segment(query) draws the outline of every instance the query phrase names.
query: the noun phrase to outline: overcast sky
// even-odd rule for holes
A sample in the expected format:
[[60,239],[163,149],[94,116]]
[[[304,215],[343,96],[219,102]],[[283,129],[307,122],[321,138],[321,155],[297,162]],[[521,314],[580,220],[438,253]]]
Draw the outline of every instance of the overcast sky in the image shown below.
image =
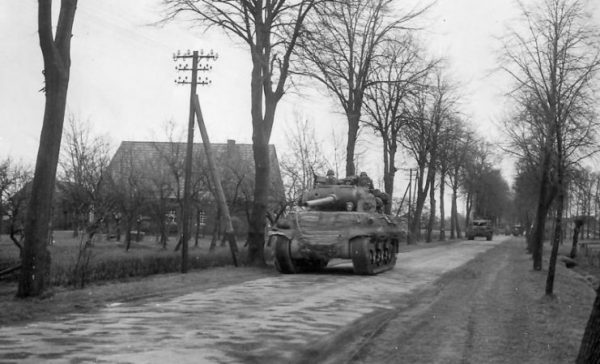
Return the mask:
[[[228,139],[249,143],[251,139],[250,104],[249,100],[250,62],[248,53],[242,45],[236,45],[217,32],[204,34],[183,24],[171,24],[162,28],[147,25],[161,18],[158,0],[79,0],[73,31],[71,78],[67,103],[68,112],[78,118],[90,120],[96,133],[109,135],[115,147],[123,140],[165,140],[161,133],[165,121],[171,119],[186,128],[189,106],[189,86],[176,86],[173,81],[176,76],[172,54],[175,50],[200,49],[218,51],[219,57],[208,76],[213,84],[198,90],[211,141],[224,142]],[[421,36],[432,53],[448,58],[452,78],[460,83],[463,97],[461,108],[480,132],[497,141],[499,133],[493,124],[503,116],[502,97],[506,85],[501,75],[491,73],[496,66],[497,37],[503,34],[506,22],[517,15],[515,2],[508,0],[439,0],[423,22],[424,28]],[[43,87],[42,58],[37,35],[37,2],[32,0],[1,0],[0,6],[0,160],[8,156],[33,164],[37,151],[43,114],[44,96],[39,90]],[[285,96],[276,116],[276,123],[271,141],[276,147],[280,156],[286,151],[285,132],[295,119],[294,113],[299,112],[310,118],[329,136],[333,130],[342,136],[348,130],[336,104],[323,96],[304,98],[291,94]],[[361,162],[371,174],[377,175],[376,166],[367,162]],[[55,0],[55,9],[61,3]]]

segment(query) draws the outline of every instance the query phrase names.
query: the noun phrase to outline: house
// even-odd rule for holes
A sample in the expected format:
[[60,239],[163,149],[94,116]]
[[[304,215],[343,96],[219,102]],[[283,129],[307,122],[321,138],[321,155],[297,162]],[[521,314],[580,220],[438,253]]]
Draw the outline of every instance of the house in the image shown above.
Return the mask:
[[[113,191],[121,214],[129,219],[130,227],[134,219],[138,224],[141,216],[147,221],[147,230],[157,233],[156,229],[165,219],[170,226],[178,225],[184,191],[184,167],[187,143],[127,141],[123,141],[108,165],[106,176],[110,183],[109,189]],[[254,166],[252,144],[239,144],[229,139],[226,143],[210,143],[229,207],[236,223],[236,232],[243,235],[247,230],[247,221],[252,205],[254,186]],[[191,181],[195,223],[201,225],[203,232],[212,232],[218,219],[213,183],[208,173],[205,150],[202,143],[194,143],[193,148],[192,171]],[[274,209],[284,203],[284,190],[275,146],[269,145],[271,174],[269,205]]]

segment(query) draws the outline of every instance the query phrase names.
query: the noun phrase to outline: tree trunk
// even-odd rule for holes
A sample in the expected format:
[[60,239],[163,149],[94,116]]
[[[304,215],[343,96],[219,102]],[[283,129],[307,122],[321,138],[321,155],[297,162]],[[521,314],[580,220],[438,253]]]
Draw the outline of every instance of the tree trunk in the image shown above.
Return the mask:
[[121,223],[120,219],[117,219],[116,222],[116,241],[119,242],[121,241]]
[[55,40],[52,36],[52,20],[51,1],[38,0],[38,25],[40,44],[44,61],[45,90],[46,96],[43,122],[30,200],[25,225],[25,238],[22,259],[22,266],[17,295],[21,298],[42,295],[49,283],[51,258],[50,253],[47,248],[48,241],[49,223],[51,219],[51,207],[55,185],[56,173],[63,127],[70,71],[70,45],[71,33],[77,1],[73,0],[62,0]]
[[251,217],[248,240],[248,256],[250,264],[259,265],[264,264],[263,249],[265,237],[265,229],[266,225],[265,221],[267,214],[267,209],[270,181],[269,148],[268,143],[263,143],[256,139],[253,141],[254,159],[256,168],[254,198],[254,202]]
[[131,244],[131,229],[133,225],[132,221],[128,217],[127,221],[125,235],[125,250],[128,251],[130,250]]
[[549,264],[545,292],[546,296],[552,296],[555,277],[556,264],[558,252],[558,250],[562,235],[562,219],[563,209],[564,195],[561,190],[558,194],[556,202],[556,214],[554,222],[554,230],[551,254]]
[[199,244],[200,232],[201,227],[200,224],[200,210],[198,207],[196,210],[196,223],[195,238],[195,242],[194,247],[197,248]]
[[386,214],[391,214],[392,203],[391,202],[393,197],[394,185],[395,171],[396,173],[395,160],[396,146],[391,144],[384,139],[384,177],[383,175],[384,183],[384,189],[389,198],[389,202],[385,205],[384,212]]
[[432,168],[433,173],[431,173],[429,185],[430,214],[427,229],[427,233],[426,242],[430,243],[432,240],[432,236],[433,228],[435,221],[436,211],[435,188],[435,172]]
[[217,209],[216,219],[215,220],[212,232],[212,236],[211,241],[209,248],[209,251],[214,251],[214,248],[215,250],[218,239],[218,235],[220,228],[220,217],[221,213],[219,209]]
[[159,243],[162,247],[162,249],[166,249],[168,237],[167,236],[167,226],[165,218],[165,210],[166,210],[164,197],[161,197],[160,205],[161,203],[160,209],[158,215],[159,216],[157,220],[159,227],[160,240]]
[[533,269],[539,271],[542,269],[543,243],[545,237],[544,235],[546,223],[546,218],[552,202],[556,193],[549,190],[548,182],[541,182],[540,193],[540,200],[538,204],[537,210],[532,233],[529,239],[532,253],[533,263]]
[[457,237],[456,234],[457,222],[456,224],[457,218],[456,214],[457,216],[456,196],[454,191],[453,191],[451,199],[451,206],[450,227],[450,239],[454,239]]
[[472,193],[468,192],[467,195],[465,203],[466,210],[465,223],[465,231],[467,231],[468,230],[471,219],[470,220],[472,205],[473,201],[472,200],[473,198]]
[[421,177],[423,174],[423,169],[420,170],[420,175],[417,179],[416,188],[417,192],[415,208],[414,215],[412,218],[409,237],[409,243],[415,243],[419,239],[420,235],[420,225],[421,216],[428,191],[429,183],[427,182],[423,188],[423,178]]
[[351,176],[356,175],[355,162],[354,164],[355,148],[358,135],[359,126],[360,112],[347,112],[348,126],[347,140],[346,157],[346,176]]
[[[0,197],[0,241],[2,241],[2,239],[1,235],[4,233],[3,228],[3,216],[5,215],[4,208],[2,203],[2,199]],[[0,196],[2,196],[2,191],[0,191]]]
[[440,202],[440,225],[439,240],[444,242],[445,238],[445,206],[444,202],[445,184],[445,173],[441,173],[440,178],[440,192],[439,196]]
[[537,271],[542,270],[542,261],[543,249],[544,233],[546,218],[554,194],[549,192],[550,186],[549,178],[550,170],[552,140],[550,136],[554,137],[554,132],[551,132],[544,145],[544,153],[542,158],[541,169],[540,188],[538,198],[538,204],[536,214],[536,219],[534,225],[534,230],[531,239],[531,246],[533,262],[533,269]]
[[600,285],[596,290],[596,298],[593,304],[592,311],[588,320],[576,361],[576,364],[583,364],[600,363]]
[[577,247],[580,229],[584,222],[580,219],[576,219],[578,220],[575,220],[575,224],[573,232],[572,242],[572,246],[569,257],[576,260],[577,254]]
[[[451,216],[452,222],[451,222],[454,226],[454,228],[452,228],[452,231],[456,230],[456,234],[455,239],[456,238],[460,239],[462,236],[459,222],[457,206],[458,190],[458,183],[455,182],[453,186],[452,197],[452,208],[451,206],[452,211]],[[455,238],[454,237],[451,236],[451,238]]]

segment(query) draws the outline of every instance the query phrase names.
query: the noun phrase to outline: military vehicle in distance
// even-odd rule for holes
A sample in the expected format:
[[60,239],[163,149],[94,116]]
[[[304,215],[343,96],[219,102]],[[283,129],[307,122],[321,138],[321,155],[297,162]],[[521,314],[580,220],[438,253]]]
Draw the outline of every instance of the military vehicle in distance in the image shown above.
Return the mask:
[[517,224],[513,225],[513,226],[511,230],[513,236],[519,236],[523,235],[524,231],[523,225]]
[[471,224],[467,232],[467,236],[468,240],[474,240],[475,237],[485,237],[489,241],[491,241],[493,236],[493,228],[490,220],[482,219],[474,219]]
[[395,266],[399,242],[406,234],[406,223],[404,219],[382,213],[384,196],[379,192],[361,184],[356,176],[334,181],[324,179],[316,180],[314,188],[304,192],[300,205],[275,225],[269,234],[268,244],[273,252],[275,266],[280,273],[288,274],[321,269],[333,258],[351,259],[355,274],[372,275],[391,269]]

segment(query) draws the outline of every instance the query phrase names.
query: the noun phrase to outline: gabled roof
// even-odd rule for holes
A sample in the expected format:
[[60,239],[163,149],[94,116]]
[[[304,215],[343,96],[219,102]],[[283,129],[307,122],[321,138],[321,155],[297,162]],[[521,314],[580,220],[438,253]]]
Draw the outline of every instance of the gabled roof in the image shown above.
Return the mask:
[[[186,150],[186,143],[180,142],[123,141],[110,162],[108,168],[108,172],[113,178],[134,171],[141,171],[147,179],[163,175],[171,184],[175,183],[174,173],[180,173],[180,187],[183,191],[183,175]],[[224,185],[227,181],[228,175],[244,173],[249,180],[254,184],[254,162],[252,144],[239,144],[229,139],[227,143],[211,143],[211,148]],[[283,200],[285,195],[277,156],[274,144],[269,146],[270,160],[271,196],[273,200]],[[198,177],[198,175],[207,173],[206,166],[206,157],[203,143],[194,143],[193,148],[192,175]]]

